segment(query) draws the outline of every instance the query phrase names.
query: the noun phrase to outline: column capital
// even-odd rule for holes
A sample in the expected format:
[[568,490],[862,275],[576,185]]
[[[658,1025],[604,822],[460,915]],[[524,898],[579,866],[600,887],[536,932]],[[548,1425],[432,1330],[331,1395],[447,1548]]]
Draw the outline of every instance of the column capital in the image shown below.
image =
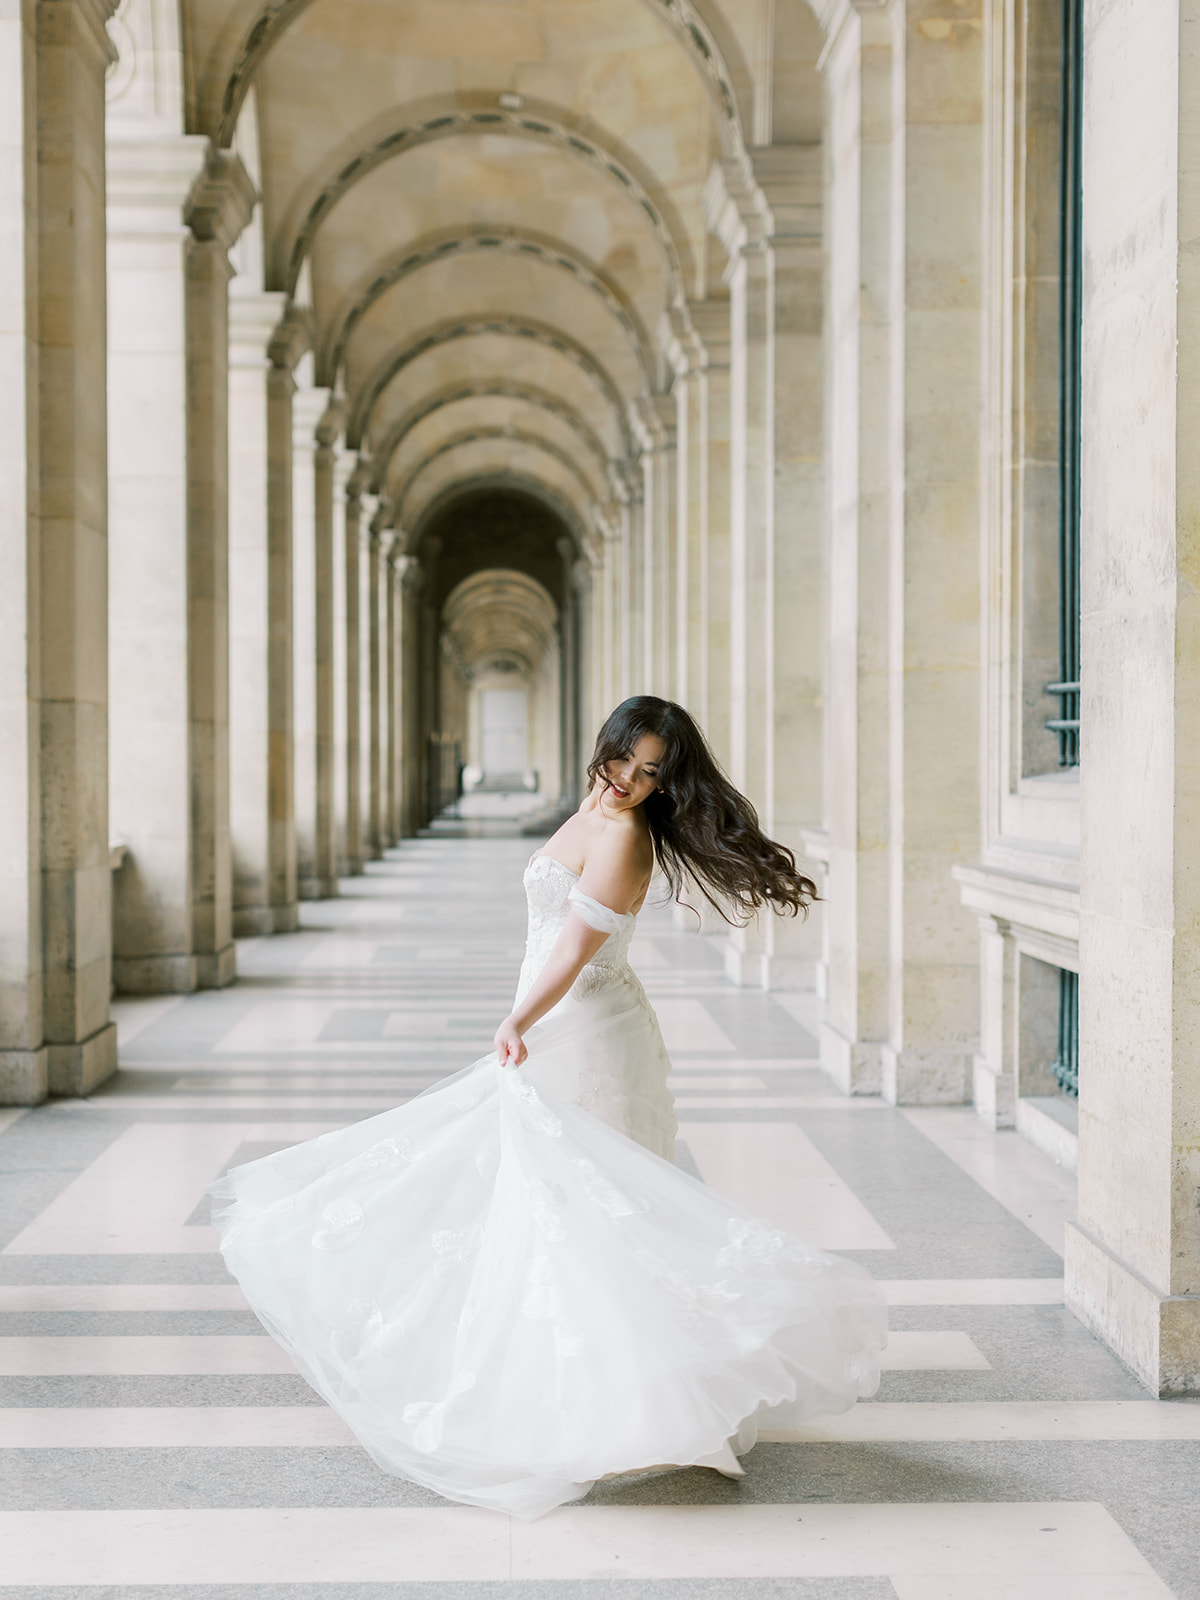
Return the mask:
[[261,367],[269,364],[269,347],[287,307],[287,296],[281,292],[238,292],[236,286],[239,280],[235,279],[229,295],[229,313],[230,363],[232,368]]
[[760,250],[767,233],[767,210],[765,198],[754,176],[748,154],[744,151],[737,156],[714,163],[704,187],[703,198],[707,227],[722,243],[731,264],[736,264],[744,255]]
[[292,372],[303,356],[312,346],[312,319],[310,311],[293,303],[287,303],[284,315],[272,333],[267,352],[274,367]]
[[326,412],[331,391],[327,389],[298,386],[293,399],[293,428],[294,444],[299,448],[314,449],[317,443],[317,429]]
[[230,248],[250,220],[259,197],[254,184],[240,158],[233,152],[210,149],[204,169],[195,181],[185,203],[184,219],[197,240],[203,243],[215,243],[225,250]]
[[730,301],[726,298],[709,298],[702,301],[689,301],[689,310],[698,345],[701,365],[707,370],[729,368],[731,342]]
[[751,170],[763,199],[768,245],[785,242],[820,242],[823,235],[823,154],[820,144],[763,147],[749,152]]
[[106,210],[109,233],[118,236],[151,235],[183,236],[187,230],[183,212],[191,194],[207,168],[212,142],[203,135],[158,136],[134,135],[111,134],[106,141]]

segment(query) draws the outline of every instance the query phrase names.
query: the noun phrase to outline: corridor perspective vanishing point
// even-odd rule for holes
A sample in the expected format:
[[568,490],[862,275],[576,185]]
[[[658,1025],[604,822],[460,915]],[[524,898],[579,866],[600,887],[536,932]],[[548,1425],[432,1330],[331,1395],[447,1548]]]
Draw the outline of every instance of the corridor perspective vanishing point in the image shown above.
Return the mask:
[[[0,1599],[359,1600],[357,1596],[693,1600],[754,1593],[790,1600],[1200,1600],[1200,140],[1197,0],[0,0],[0,1393]],[[579,802],[596,728],[630,694],[672,698],[698,718],[729,777],[822,891],[810,917],[729,927],[708,908],[649,903],[636,946],[672,1049],[688,1170],[884,1279],[896,1326],[883,1392],[822,1432],[759,1446],[741,1486],[686,1472],[608,1488],[530,1528],[445,1506],[378,1474],[260,1334],[214,1251],[202,1194],[227,1165],[383,1108],[475,1059],[513,999],[521,861]]]

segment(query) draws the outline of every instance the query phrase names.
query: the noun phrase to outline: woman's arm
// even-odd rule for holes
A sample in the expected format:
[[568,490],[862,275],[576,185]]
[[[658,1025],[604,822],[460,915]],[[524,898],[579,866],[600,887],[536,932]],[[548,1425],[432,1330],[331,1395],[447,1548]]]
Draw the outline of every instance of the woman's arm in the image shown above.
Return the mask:
[[[501,1065],[520,1066],[528,1056],[522,1036],[568,993],[585,965],[594,958],[609,935],[591,927],[573,910],[540,975],[517,1007],[497,1030],[494,1042]],[[623,837],[624,830],[607,829],[591,848],[580,883],[580,891],[620,914],[626,914],[644,891],[647,874],[636,858],[636,840]]]

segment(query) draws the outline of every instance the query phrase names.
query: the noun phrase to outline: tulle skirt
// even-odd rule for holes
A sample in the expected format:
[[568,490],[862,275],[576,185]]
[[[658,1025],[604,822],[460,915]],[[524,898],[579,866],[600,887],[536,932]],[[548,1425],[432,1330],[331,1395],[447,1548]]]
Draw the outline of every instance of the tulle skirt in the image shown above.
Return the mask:
[[844,1410],[876,1389],[886,1324],[882,1294],[863,1271],[757,1219],[574,1104],[551,1102],[521,1070],[501,1069],[490,1055],[400,1108],[234,1170],[212,1187],[225,1260],[265,1327],[287,1349],[300,1372],[344,1419],[380,1467],[455,1500],[530,1518],[581,1496],[601,1477],[663,1463],[685,1465],[752,1446],[761,1426],[794,1427],[815,1416]]

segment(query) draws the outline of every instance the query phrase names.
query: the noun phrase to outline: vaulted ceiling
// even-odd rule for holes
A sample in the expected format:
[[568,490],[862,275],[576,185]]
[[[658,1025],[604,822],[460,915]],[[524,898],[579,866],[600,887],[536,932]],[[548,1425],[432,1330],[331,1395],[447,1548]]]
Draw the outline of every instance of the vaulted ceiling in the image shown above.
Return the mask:
[[374,488],[391,501],[397,525],[411,534],[456,485],[512,483],[570,510],[582,530],[612,520],[655,409],[651,398],[670,387],[661,330],[687,331],[690,302],[723,293],[705,230],[704,186],[713,165],[773,136],[801,142],[820,137],[819,25],[803,0],[727,0],[721,5],[664,0],[184,0],[189,130],[250,152],[262,195],[262,287],[283,291],[310,311],[315,381],[344,397],[347,443],[369,459]]

